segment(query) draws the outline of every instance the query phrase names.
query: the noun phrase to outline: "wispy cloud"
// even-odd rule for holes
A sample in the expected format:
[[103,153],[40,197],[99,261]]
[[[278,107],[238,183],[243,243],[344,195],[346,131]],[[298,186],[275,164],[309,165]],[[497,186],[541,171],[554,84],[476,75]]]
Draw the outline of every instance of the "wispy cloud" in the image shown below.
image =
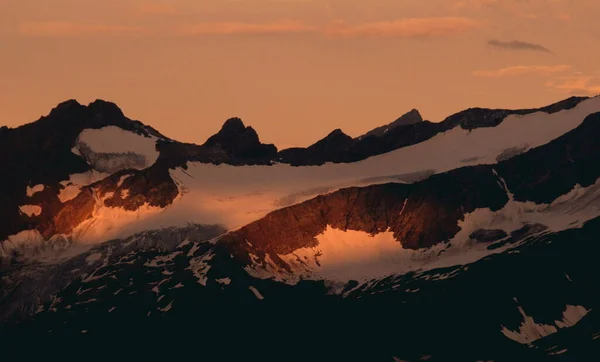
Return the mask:
[[551,50],[539,44],[531,43],[517,40],[507,41],[502,41],[493,39],[488,41],[487,45],[491,46],[504,49],[522,51],[537,51],[541,52],[552,53]]
[[[298,20],[283,19],[260,23],[242,22],[205,22],[190,24],[176,25],[159,29],[150,29],[139,26],[131,26],[104,24],[94,24],[68,21],[56,22],[30,22],[22,24],[20,30],[21,34],[27,36],[53,36],[57,37],[76,36],[137,34],[154,35],[161,33],[185,36],[220,35],[237,35],[304,34],[311,33],[331,37],[401,37],[410,38],[443,36],[462,33],[481,26],[480,22],[469,18],[453,17],[440,17],[438,18],[412,18],[383,22],[372,22],[353,24],[344,23],[328,24],[318,26],[305,23]],[[161,5],[147,5],[138,10],[140,14],[164,15],[169,14],[176,14],[177,9]]]
[[481,70],[473,72],[473,75],[481,77],[494,77],[492,78],[517,76],[534,74],[535,75],[539,75],[552,74],[569,71],[572,67],[568,65],[536,65],[532,66],[514,66],[506,67],[494,70]]
[[223,35],[246,34],[280,34],[299,33],[314,32],[316,28],[302,23],[298,21],[290,20],[281,20],[279,21],[264,23],[227,22],[211,22],[201,23],[180,27],[179,32],[184,35]]
[[115,25],[110,24],[88,23],[63,21],[61,22],[26,22],[20,26],[20,33],[25,36],[38,37],[76,37],[100,35],[107,35],[118,36],[128,34],[139,34],[143,32],[143,28],[135,26]]
[[562,77],[554,81],[550,81],[546,83],[546,86],[558,90],[566,92],[572,95],[600,95],[600,78],[592,76],[580,75]]
[[332,36],[359,37],[365,36],[386,37],[420,37],[439,36],[460,33],[479,27],[481,24],[477,21],[469,18],[455,17],[436,17],[432,18],[411,18],[385,22],[377,22],[354,25],[346,25],[342,24],[328,27],[324,29],[324,34]]

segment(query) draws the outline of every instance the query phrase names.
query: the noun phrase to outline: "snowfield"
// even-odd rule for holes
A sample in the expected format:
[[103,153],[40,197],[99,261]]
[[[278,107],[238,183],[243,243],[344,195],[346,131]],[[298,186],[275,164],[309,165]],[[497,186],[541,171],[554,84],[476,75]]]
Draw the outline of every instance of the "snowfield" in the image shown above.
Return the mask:
[[83,156],[96,171],[112,173],[126,168],[141,169],[147,168],[155,163],[160,153],[156,149],[156,137],[146,137],[130,131],[127,131],[115,126],[108,126],[98,129],[86,129],[81,132],[76,142],[74,153]]

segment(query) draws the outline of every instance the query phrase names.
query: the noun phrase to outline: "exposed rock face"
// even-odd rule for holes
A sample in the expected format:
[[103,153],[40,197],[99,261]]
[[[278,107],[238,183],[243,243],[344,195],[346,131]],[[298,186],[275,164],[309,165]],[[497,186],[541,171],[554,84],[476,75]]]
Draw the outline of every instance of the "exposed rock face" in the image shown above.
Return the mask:
[[382,126],[376,128],[357,138],[362,139],[371,136],[382,136],[386,133],[395,128],[403,126],[415,124],[424,121],[418,110],[414,109],[403,115],[393,122],[389,124]]
[[523,115],[540,111],[548,113],[553,113],[563,110],[573,108],[582,101],[589,98],[583,97],[573,97],[548,106],[536,109],[514,110],[471,108],[448,117],[440,123],[434,123],[427,121],[423,121],[393,128],[384,133],[377,136],[364,136],[351,140],[347,140],[338,148],[329,147],[326,153],[317,152],[317,145],[327,139],[320,140],[317,144],[304,148],[293,148],[280,151],[278,155],[279,162],[286,163],[296,166],[315,165],[321,165],[327,162],[333,162],[338,163],[359,161],[375,155],[381,154],[428,140],[437,134],[458,127],[469,130],[477,128],[494,127],[498,125],[509,115],[515,114]]

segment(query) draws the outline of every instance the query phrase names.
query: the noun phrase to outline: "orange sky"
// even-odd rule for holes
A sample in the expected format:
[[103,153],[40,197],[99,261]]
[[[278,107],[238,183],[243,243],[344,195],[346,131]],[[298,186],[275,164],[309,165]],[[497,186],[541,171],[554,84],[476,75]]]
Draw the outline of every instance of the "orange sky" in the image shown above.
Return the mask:
[[178,140],[200,143],[219,129],[224,120],[235,115],[256,128],[263,141],[282,146],[306,146],[338,127],[354,137],[392,120],[412,108],[418,108],[426,119],[437,121],[456,111],[473,106],[514,108],[540,106],[573,95],[600,94],[600,28],[597,24],[600,2],[596,0],[175,0],[151,1],[123,0],[0,0],[0,124],[15,126],[37,119],[63,100],[74,98],[85,104],[97,98],[117,102],[128,116],[139,120]]

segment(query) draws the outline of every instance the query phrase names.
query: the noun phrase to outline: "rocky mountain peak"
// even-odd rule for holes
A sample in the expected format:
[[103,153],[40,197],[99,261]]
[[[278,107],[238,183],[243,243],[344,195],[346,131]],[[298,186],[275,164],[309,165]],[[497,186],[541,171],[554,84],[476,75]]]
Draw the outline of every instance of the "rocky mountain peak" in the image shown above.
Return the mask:
[[220,134],[227,133],[241,133],[245,131],[246,127],[241,119],[237,117],[233,117],[225,121],[220,131],[219,132]]
[[417,109],[413,109],[408,112],[404,114],[397,119],[393,122],[383,126],[378,127],[374,129],[359,137],[359,139],[371,136],[375,136],[379,137],[382,136],[388,132],[393,129],[401,126],[410,125],[418,123],[423,122],[423,119],[420,113]]
[[88,105],[89,110],[90,110],[96,115],[108,116],[108,117],[112,116],[119,117],[124,117],[122,110],[114,103],[98,99]]
[[349,137],[349,136],[345,134],[342,130],[338,128],[329,133],[325,138],[326,139],[336,138],[341,137]]

